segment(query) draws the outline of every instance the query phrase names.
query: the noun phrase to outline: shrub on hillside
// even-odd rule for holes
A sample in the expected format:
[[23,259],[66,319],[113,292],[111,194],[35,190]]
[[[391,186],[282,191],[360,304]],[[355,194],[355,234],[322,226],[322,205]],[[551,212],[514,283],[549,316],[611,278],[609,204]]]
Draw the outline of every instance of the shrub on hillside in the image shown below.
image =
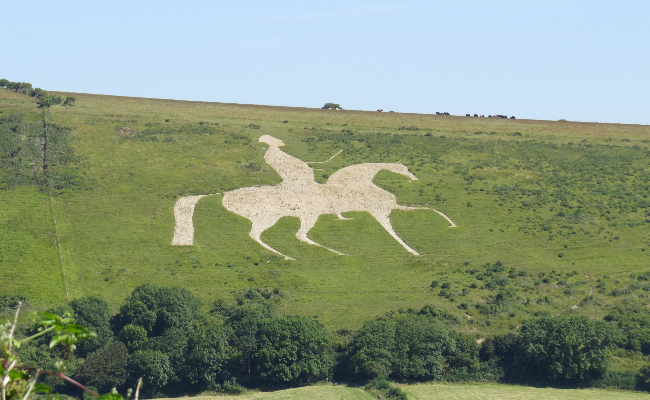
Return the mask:
[[333,109],[340,110],[342,109],[340,105],[335,103],[327,103],[321,108],[326,109]]
[[122,343],[118,341],[113,341],[104,348],[89,356],[76,372],[74,378],[79,381],[94,386],[101,392],[108,392],[114,387],[120,387],[126,382],[126,372],[128,353],[126,346]]
[[350,377],[363,380],[384,376],[401,381],[415,381],[444,380],[460,371],[472,373],[478,370],[478,347],[472,339],[466,335],[454,332],[435,319],[422,315],[404,313],[397,315],[390,319],[369,322],[351,339],[348,355],[348,369]]
[[365,385],[364,389],[374,397],[378,399],[395,400],[408,400],[407,394],[397,387],[393,386],[387,381],[385,377],[377,377],[369,382]]
[[184,377],[187,385],[191,388],[193,392],[200,392],[206,390],[219,390],[219,382],[224,382],[221,389],[229,393],[238,394],[233,392],[238,386],[235,381],[229,382],[226,380],[230,375],[225,367],[230,357],[229,351],[233,349],[229,345],[223,327],[217,326],[203,321],[194,331],[190,336],[187,345],[187,350],[185,360],[187,367],[187,372]]
[[257,379],[263,383],[275,384],[279,383],[304,384],[316,382],[330,377],[333,365],[333,361],[330,350],[330,338],[328,333],[322,325],[314,319],[302,316],[283,316],[263,320],[260,324],[256,336],[257,346],[252,355],[252,359]]
[[23,305],[27,305],[28,301],[26,296],[21,294],[2,294],[0,297],[0,313],[10,309],[15,309],[21,301]]
[[90,339],[80,343],[77,347],[77,352],[78,356],[83,357],[94,352],[103,347],[112,340],[114,336],[110,328],[110,321],[111,315],[107,303],[103,300],[93,296],[89,296],[74,300],[69,303],[70,308],[74,311],[74,316],[76,323],[80,324],[93,331],[97,334],[96,338]]
[[127,376],[127,384],[131,387],[135,387],[139,378],[143,377],[142,391],[150,396],[160,395],[162,389],[168,382],[173,372],[169,362],[169,357],[165,354],[159,351],[149,350],[141,350],[134,353],[128,357]]
[[618,337],[618,345],[629,350],[640,351],[646,354],[650,354],[650,312],[646,306],[632,301],[624,301],[611,308],[607,316],[605,316],[605,320],[615,323],[623,334]]
[[574,382],[589,381],[599,378],[607,371],[610,359],[607,348],[614,341],[614,332],[604,321],[591,321],[586,317],[576,317],[568,318],[556,316],[525,321],[522,325],[521,332],[518,336],[516,350],[514,356],[514,365],[526,374],[527,378],[538,379],[545,379],[558,382]]
[[147,332],[145,328],[141,326],[132,324],[128,324],[123,327],[119,334],[119,338],[122,343],[126,346],[129,352],[134,352],[143,349],[146,345],[148,341]]
[[147,330],[148,336],[158,336],[162,334],[168,329],[173,327],[190,328],[200,314],[200,301],[187,289],[176,287],[161,287],[151,284],[146,284],[138,287],[125,300],[125,304],[120,308],[119,323],[122,327],[130,323],[141,326]]

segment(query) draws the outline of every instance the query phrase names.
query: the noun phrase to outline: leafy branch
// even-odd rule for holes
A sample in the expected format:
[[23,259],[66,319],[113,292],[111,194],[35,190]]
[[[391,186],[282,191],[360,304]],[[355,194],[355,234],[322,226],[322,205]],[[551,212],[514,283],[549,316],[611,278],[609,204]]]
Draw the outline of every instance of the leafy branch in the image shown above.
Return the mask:
[[[65,374],[65,361],[56,362],[57,371],[50,371],[35,367],[20,366],[19,360],[15,352],[21,345],[51,332],[55,332],[49,344],[50,350],[59,345],[65,346],[68,358],[72,355],[78,342],[97,337],[97,334],[76,323],[69,313],[62,317],[49,313],[38,313],[42,319],[38,322],[40,332],[18,341],[14,336],[20,311],[23,303],[19,302],[14,318],[13,323],[8,322],[0,327],[0,374],[2,378],[2,400],[27,400],[32,393],[51,393],[51,387],[44,383],[39,383],[38,379],[41,374],[53,375],[74,385],[87,392],[99,400],[125,400],[115,389],[109,393],[99,395]],[[140,382],[135,395],[135,400],[138,400]],[[127,398],[128,400],[132,390],[128,389]],[[35,371],[34,376],[29,375],[31,371]]]

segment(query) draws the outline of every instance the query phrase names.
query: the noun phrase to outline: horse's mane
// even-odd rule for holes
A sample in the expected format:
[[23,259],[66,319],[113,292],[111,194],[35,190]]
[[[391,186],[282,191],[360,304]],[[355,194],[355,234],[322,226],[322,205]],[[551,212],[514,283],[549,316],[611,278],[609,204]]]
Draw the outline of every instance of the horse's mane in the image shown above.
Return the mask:
[[356,164],[345,167],[337,171],[330,176],[326,184],[340,185],[355,184],[372,183],[372,180],[377,173],[378,172],[383,169],[391,169],[387,167],[396,164],[390,163],[364,163],[360,164]]

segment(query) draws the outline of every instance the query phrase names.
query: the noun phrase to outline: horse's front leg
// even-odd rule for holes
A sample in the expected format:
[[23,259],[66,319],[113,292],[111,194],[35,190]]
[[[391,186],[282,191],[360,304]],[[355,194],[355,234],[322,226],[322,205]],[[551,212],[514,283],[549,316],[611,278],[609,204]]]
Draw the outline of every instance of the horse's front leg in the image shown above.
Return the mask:
[[324,248],[340,255],[347,255],[347,254],[328,248],[317,243],[310,239],[307,235],[316,223],[319,215],[310,215],[308,216],[301,216],[301,226],[296,234],[296,238],[311,245],[315,245]]
[[249,234],[249,236],[265,248],[277,254],[284,256],[286,260],[294,260],[294,259],[283,254],[268,245],[261,240],[261,234],[267,229],[273,226],[279,219],[279,217],[268,217],[266,218],[252,221],[252,228]]
[[378,210],[370,211],[370,213],[386,230],[389,234],[403,246],[406,250],[415,255],[421,255],[405,243],[394,231],[392,225],[390,221],[389,216],[391,209],[388,210]]

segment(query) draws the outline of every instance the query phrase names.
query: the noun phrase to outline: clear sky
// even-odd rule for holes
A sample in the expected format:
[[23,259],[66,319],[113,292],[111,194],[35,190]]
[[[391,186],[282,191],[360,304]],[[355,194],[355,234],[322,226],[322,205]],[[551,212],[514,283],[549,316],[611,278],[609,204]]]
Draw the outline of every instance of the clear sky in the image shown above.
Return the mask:
[[43,1],[5,1],[0,8],[0,78],[29,82],[42,89],[142,97],[320,108],[326,102],[338,103],[346,109],[426,113],[445,111],[455,114],[507,114],[520,118],[642,124],[650,124],[650,0],[454,0],[412,1],[408,0],[234,1],[120,1]]

